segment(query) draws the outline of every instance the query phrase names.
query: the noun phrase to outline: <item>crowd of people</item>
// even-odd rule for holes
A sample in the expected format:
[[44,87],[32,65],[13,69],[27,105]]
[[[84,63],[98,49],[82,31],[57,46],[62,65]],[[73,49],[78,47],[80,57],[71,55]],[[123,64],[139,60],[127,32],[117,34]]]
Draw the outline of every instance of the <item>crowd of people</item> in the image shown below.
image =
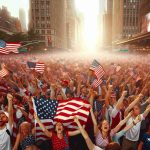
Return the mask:
[[[93,71],[89,69],[93,59],[95,56],[90,56],[78,54],[65,53],[64,55],[59,54],[47,56],[46,54],[36,55],[25,54],[11,55],[2,55],[0,59],[1,69],[4,68],[9,72],[5,77],[0,77],[0,150],[89,150],[150,150],[150,60],[150,55],[141,56],[143,55],[117,54],[101,54],[96,57],[103,67],[105,71],[103,78],[102,76],[103,83],[97,87],[93,87],[92,84],[96,77]],[[90,113],[86,125],[82,126],[77,116],[74,116],[74,121],[79,128],[75,131],[67,131],[62,122],[57,122],[53,129],[48,130],[41,121],[38,116],[34,111],[33,106],[32,97],[39,97],[44,96],[53,100],[61,101],[73,98],[80,98],[88,101],[90,105]],[[27,67],[27,61],[41,62],[45,62],[45,69],[43,74]],[[42,130],[49,139],[45,141],[37,141],[35,134],[35,121],[37,122]],[[119,66],[119,70],[115,69]]]

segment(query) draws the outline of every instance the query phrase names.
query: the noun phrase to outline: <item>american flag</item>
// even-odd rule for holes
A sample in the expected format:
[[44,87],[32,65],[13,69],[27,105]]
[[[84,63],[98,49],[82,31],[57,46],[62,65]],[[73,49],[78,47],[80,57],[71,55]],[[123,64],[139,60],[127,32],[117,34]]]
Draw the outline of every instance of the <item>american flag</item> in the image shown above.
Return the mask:
[[90,69],[93,70],[98,80],[99,79],[100,79],[104,76],[105,72],[103,68],[97,60],[94,60],[91,65]]
[[43,63],[37,62],[35,68],[36,71],[42,73],[44,72],[45,64]]
[[40,73],[43,73],[45,68],[45,64],[40,62],[29,62],[28,60],[27,64],[30,69],[33,69]]
[[15,53],[19,53],[18,48],[22,46],[21,45],[20,43],[6,43],[5,41],[1,40],[0,41],[0,53],[5,54],[9,54],[11,52]]
[[92,84],[92,87],[96,88],[103,83],[103,80],[101,79],[95,79]]
[[4,68],[3,67],[0,71],[0,77],[2,78],[6,76],[7,74],[8,76],[8,70]]
[[90,67],[90,69],[94,71],[96,68],[100,66],[100,63],[96,60],[94,59]]
[[[34,98],[34,100],[33,100],[35,112],[37,112],[37,114],[41,121],[45,126],[48,130],[51,130],[57,122],[62,122],[65,127],[68,130],[74,130],[78,129],[78,128],[73,118],[74,116],[78,116],[80,121],[82,125],[85,125],[87,121],[88,115],[89,115],[90,105],[88,101],[76,98],[75,98],[68,100],[58,101],[56,100],[46,99],[43,97],[42,97],[38,99]],[[40,128],[38,124],[36,124],[36,136],[37,140],[45,140],[46,138],[46,137],[43,132]]]

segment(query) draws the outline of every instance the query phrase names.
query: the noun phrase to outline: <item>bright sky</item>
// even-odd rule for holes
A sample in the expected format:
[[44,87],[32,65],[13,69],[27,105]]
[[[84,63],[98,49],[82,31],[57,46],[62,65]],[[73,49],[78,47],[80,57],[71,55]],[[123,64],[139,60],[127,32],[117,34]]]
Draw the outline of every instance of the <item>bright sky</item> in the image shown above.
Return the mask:
[[29,4],[29,0],[0,0],[0,7],[4,6],[8,7],[7,8],[10,12],[12,16],[19,17],[19,8],[23,8],[24,9],[26,13],[26,19],[28,24],[28,14]]
[[83,12],[84,20],[84,29],[83,33],[84,37],[84,43],[86,47],[87,49],[88,47],[90,51],[94,49],[95,48],[96,48],[98,37],[98,23],[99,7],[100,7],[99,4],[99,0],[76,0],[75,3],[76,1],[76,6],[77,10],[81,12],[82,14]]

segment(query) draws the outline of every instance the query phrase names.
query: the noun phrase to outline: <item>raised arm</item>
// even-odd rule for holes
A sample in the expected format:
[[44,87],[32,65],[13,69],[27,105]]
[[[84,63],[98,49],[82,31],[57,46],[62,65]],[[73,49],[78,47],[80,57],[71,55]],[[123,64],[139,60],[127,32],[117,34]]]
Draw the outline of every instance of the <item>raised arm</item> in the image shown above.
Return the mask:
[[141,121],[141,119],[140,115],[138,116],[137,116],[135,120],[130,124],[125,127],[124,129],[117,133],[113,132],[113,135],[111,136],[114,136],[114,141],[118,143],[120,138],[124,135],[125,135],[125,133],[139,122]]
[[92,107],[90,110],[91,114],[92,122],[93,120],[94,130],[94,135],[96,136],[98,132],[98,127],[96,119],[93,112]]
[[150,111],[150,104],[149,104],[143,114],[143,117],[146,118]]
[[16,140],[14,146],[12,150],[18,150],[19,145],[20,141],[20,134],[21,133],[17,134]]
[[89,101],[91,105],[92,109],[93,107],[93,101],[96,94],[96,92],[92,89],[91,88],[89,93],[90,93]]
[[81,81],[82,80],[78,79],[77,92],[77,97],[80,97],[81,87]]
[[[143,119],[143,118],[141,118],[142,113],[141,115],[137,116],[134,121],[123,129],[125,132],[127,131],[139,122]],[[150,111],[150,104],[146,109],[143,114],[143,115],[144,119],[149,113]]]
[[126,95],[127,95],[127,91],[123,91],[121,96],[117,102],[116,107],[117,110],[120,110],[120,108]]
[[80,130],[76,130],[74,131],[70,131],[68,132],[68,136],[73,136],[77,135],[81,133]]
[[50,99],[53,99],[51,100],[55,99],[55,85],[53,84],[51,84],[51,88]]
[[118,125],[113,129],[112,129],[114,134],[118,132],[123,125],[127,122],[130,117],[131,117],[132,113],[130,112],[124,119],[120,121]]
[[8,104],[8,108],[9,120],[9,124],[11,128],[13,124],[13,109],[12,104],[13,96],[11,94],[7,94]]
[[143,94],[139,94],[137,98],[129,105],[125,111],[125,117],[131,109],[140,101],[143,96]]
[[40,127],[47,137],[51,138],[52,136],[52,132],[47,130],[40,120],[36,114],[34,114],[34,118],[35,118]]
[[86,142],[87,146],[88,146],[89,150],[93,150],[94,149],[94,145],[89,137],[87,133],[80,123],[77,117],[75,117],[74,120],[78,126],[80,131],[81,131],[81,133]]
[[108,90],[105,97],[105,104],[108,109],[109,106],[109,98],[110,98],[113,87],[112,85],[109,85]]

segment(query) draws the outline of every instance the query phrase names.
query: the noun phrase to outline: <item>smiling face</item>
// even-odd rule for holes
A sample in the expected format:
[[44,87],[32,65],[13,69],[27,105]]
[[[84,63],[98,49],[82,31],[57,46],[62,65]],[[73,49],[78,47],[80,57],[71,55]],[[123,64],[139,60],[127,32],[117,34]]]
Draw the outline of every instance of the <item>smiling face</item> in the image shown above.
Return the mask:
[[111,129],[110,128],[109,124],[107,120],[104,120],[102,123],[101,129],[103,132],[107,132]]
[[59,122],[56,124],[55,131],[60,134],[61,133],[64,131],[64,128],[62,123]]
[[4,112],[0,112],[0,127],[4,126],[8,121],[8,117],[6,116]]

